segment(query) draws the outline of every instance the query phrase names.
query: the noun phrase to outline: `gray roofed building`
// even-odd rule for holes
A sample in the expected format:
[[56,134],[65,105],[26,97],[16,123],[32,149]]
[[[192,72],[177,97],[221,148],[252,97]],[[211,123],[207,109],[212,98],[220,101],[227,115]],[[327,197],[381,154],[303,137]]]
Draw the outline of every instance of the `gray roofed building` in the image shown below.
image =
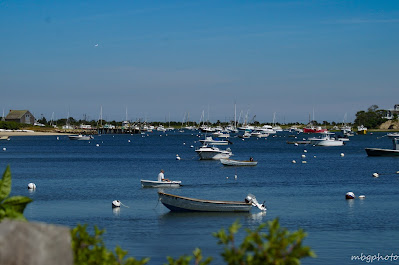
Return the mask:
[[33,125],[35,121],[35,119],[33,115],[27,110],[10,110],[10,111],[6,117],[5,116],[5,121],[11,121],[19,123],[31,124]]

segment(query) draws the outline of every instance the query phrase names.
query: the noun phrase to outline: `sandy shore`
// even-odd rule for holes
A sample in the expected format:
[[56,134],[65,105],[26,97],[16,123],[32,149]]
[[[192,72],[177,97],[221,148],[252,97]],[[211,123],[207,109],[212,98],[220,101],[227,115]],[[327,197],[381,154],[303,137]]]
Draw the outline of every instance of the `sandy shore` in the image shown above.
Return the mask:
[[62,135],[70,135],[70,133],[66,133],[50,132],[44,132],[26,131],[0,131],[0,136],[7,136],[11,137],[16,136],[45,136]]

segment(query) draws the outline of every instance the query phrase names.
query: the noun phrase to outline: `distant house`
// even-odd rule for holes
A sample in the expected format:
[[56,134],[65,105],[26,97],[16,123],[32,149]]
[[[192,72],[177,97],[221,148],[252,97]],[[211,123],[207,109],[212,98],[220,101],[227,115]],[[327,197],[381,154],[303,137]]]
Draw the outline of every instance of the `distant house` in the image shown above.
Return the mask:
[[389,120],[392,120],[393,119],[393,115],[395,114],[399,115],[399,104],[394,105],[394,108],[392,109],[387,110],[386,115],[386,117],[383,117]]
[[34,116],[27,110],[10,110],[10,111],[6,117],[5,116],[5,121],[10,121],[19,123],[30,124],[34,125],[35,120]]

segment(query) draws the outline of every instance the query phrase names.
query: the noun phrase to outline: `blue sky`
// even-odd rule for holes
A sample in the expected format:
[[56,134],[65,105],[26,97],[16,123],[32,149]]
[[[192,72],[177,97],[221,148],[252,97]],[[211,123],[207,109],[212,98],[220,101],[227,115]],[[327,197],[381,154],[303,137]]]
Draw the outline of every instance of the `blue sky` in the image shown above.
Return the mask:
[[79,120],[85,115],[90,119],[98,119],[102,105],[104,119],[124,121],[127,109],[129,119],[145,118],[150,121],[182,120],[186,112],[190,114],[190,120],[199,121],[203,110],[211,121],[234,119],[234,102],[237,107],[237,116],[241,112],[261,122],[272,122],[274,112],[278,122],[307,122],[314,109],[316,121],[342,121],[346,113],[348,121],[353,121],[356,111],[366,109],[373,104],[386,109],[399,102],[399,1],[22,1],[0,1],[0,107],[7,113],[9,109],[28,109],[38,117],[42,114],[49,119],[54,111],[55,119],[66,117],[68,113]]

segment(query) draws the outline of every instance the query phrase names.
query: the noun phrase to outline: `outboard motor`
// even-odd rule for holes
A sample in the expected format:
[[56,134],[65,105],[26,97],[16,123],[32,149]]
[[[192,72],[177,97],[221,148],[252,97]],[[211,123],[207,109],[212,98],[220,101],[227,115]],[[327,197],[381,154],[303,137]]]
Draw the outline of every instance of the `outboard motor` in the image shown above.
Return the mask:
[[262,211],[266,211],[266,207],[263,202],[263,204],[261,204],[259,203],[254,195],[250,194],[248,194],[245,199],[245,202],[250,203],[253,205],[251,206],[255,206]]

